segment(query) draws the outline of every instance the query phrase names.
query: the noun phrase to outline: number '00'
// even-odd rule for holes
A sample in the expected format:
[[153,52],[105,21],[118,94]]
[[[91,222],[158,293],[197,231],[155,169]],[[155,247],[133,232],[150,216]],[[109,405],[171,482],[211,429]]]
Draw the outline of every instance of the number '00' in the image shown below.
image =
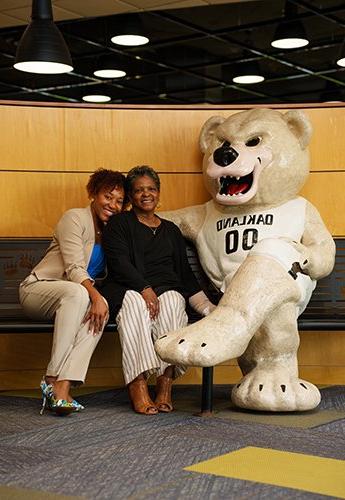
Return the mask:
[[[225,248],[226,254],[230,254],[236,252],[239,247],[239,243],[240,235],[237,230],[233,230],[227,232],[225,236]],[[243,232],[241,245],[242,249],[246,251],[251,249],[258,241],[258,233],[257,229],[245,229]]]

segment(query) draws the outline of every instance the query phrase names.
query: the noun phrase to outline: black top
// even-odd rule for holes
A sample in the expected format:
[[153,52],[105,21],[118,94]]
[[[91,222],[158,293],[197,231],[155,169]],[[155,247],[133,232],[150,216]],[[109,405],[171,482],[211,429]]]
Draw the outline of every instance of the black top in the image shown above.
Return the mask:
[[103,234],[103,245],[107,259],[108,275],[100,291],[109,302],[111,318],[114,318],[121,306],[125,292],[130,289],[140,292],[147,286],[152,286],[157,295],[169,290],[177,290],[186,298],[196,293],[201,289],[189,265],[186,252],[184,239],[178,227],[174,223],[161,218],[161,223],[155,232],[147,226],[139,222],[134,212],[130,211],[113,216],[105,227]]

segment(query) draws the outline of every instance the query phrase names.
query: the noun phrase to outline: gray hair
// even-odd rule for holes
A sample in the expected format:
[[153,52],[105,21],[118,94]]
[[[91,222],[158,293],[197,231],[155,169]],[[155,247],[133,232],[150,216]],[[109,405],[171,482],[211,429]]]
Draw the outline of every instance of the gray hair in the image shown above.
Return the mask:
[[128,173],[126,177],[126,192],[131,193],[133,185],[137,178],[144,176],[150,177],[154,182],[158,191],[160,191],[160,179],[156,171],[150,167],[145,165],[137,166],[131,169]]

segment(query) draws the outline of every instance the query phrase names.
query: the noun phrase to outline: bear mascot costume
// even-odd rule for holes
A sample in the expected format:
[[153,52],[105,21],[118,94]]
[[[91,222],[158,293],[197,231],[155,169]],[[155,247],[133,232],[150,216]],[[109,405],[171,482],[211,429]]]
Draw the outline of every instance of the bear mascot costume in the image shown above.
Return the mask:
[[223,294],[218,306],[209,314],[198,322],[162,337],[156,342],[156,350],[162,358],[172,363],[193,366],[212,366],[236,357],[244,377],[232,390],[232,401],[241,408],[269,411],[300,411],[314,409],[320,403],[320,394],[316,386],[298,377],[297,351],[299,344],[297,319],[306,307],[317,280],[330,273],[334,265],[335,245],[318,212],[312,204],[298,194],[308,175],[309,158],[308,147],[311,135],[311,124],[303,112],[294,109],[284,113],[267,109],[255,109],[237,113],[227,118],[215,116],[208,119],[201,130],[200,145],[204,157],[203,164],[204,182],[212,198],[208,203],[162,214],[179,226],[183,234],[195,244],[204,270],[210,279]]

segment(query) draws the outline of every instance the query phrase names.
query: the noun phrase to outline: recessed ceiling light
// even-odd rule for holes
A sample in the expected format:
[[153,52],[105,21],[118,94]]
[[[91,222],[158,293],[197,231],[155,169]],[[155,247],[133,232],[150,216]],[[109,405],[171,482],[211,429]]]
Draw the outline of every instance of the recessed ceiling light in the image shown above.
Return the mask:
[[128,34],[124,35],[118,35],[111,38],[111,41],[115,44],[121,45],[124,46],[138,46],[147,44],[149,42],[149,38],[146,37],[141,35],[135,35]]
[[82,97],[83,100],[87,102],[93,102],[98,103],[109,102],[111,99],[111,97],[104,95],[99,95],[96,94],[92,95],[86,95]]
[[345,67],[345,57],[342,57],[344,58],[339,58],[341,59],[337,60],[337,65],[342,66],[340,67]]
[[235,83],[244,84],[250,84],[259,83],[263,81],[264,81],[265,78],[263,76],[257,75],[240,75],[242,76],[237,76],[233,78],[233,82]]
[[308,40],[304,38],[281,38],[283,39],[278,39],[271,42],[271,45],[276,48],[283,49],[287,49],[298,48],[303,47],[309,44]]
[[126,72],[121,70],[113,69],[100,69],[102,70],[98,70],[94,71],[94,75],[98,77],[105,78],[117,78],[124,77],[126,74]]

